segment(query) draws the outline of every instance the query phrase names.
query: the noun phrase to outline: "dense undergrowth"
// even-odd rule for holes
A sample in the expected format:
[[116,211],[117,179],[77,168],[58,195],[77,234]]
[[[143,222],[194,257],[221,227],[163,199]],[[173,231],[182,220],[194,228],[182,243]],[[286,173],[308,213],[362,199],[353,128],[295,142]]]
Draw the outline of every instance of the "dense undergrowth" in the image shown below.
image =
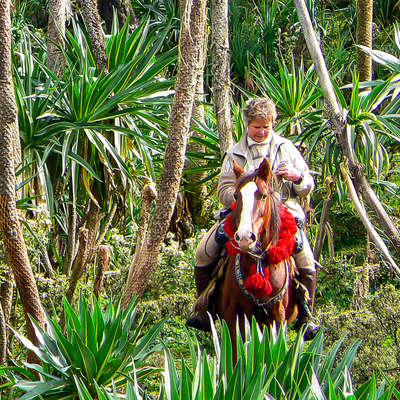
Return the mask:
[[[246,323],[244,337],[238,336],[237,359],[234,364],[231,339],[225,322],[219,323],[219,330],[212,326],[212,351],[202,350],[198,341],[185,330],[185,343],[181,345],[181,352],[176,352],[172,342],[159,333],[166,322],[165,318],[149,326],[145,326],[145,314],[135,307],[135,300],[125,309],[117,302],[108,301],[104,310],[96,299],[88,302],[81,296],[76,312],[68,303],[64,302],[65,322],[65,331],[58,321],[58,316],[48,317],[46,331],[35,325],[39,343],[35,346],[21,334],[15,333],[23,345],[35,354],[40,364],[17,362],[13,365],[0,367],[0,374],[3,378],[4,397],[10,400],[51,399],[155,399],[246,399],[250,400],[275,399],[374,399],[400,399],[400,394],[395,385],[381,374],[381,383],[376,382],[375,373],[362,384],[353,383],[350,369],[360,343],[360,339],[343,346],[344,336],[335,341],[330,348],[325,347],[323,330],[308,344],[304,343],[302,331],[290,338],[284,325],[277,331],[275,327],[260,329],[253,318],[252,324]],[[150,355],[163,352],[159,359],[165,363],[158,368],[151,365]]]
[[[400,290],[391,284],[393,277],[382,263],[370,264],[368,288],[359,289],[362,284],[359,260],[365,259],[365,249],[361,246],[364,235],[360,235],[359,253],[348,251],[345,245],[333,258],[325,257],[319,269],[319,279],[316,301],[316,319],[324,326],[324,342],[327,350],[332,349],[337,341],[343,339],[347,346],[355,340],[360,340],[360,346],[354,360],[351,372],[354,385],[362,385],[375,374],[380,382],[385,376],[391,379],[397,379],[399,375],[400,333],[398,326],[398,318],[400,314]],[[151,279],[143,297],[137,306],[140,313],[147,313],[144,329],[151,329],[163,316],[169,315],[158,336],[168,347],[172,355],[188,360],[190,359],[185,321],[191,310],[195,297],[194,280],[192,276],[194,253],[199,237],[203,232],[198,232],[196,237],[177,243],[172,235],[168,236],[159,255],[159,267]],[[99,304],[106,304],[117,299],[117,293],[122,293],[134,252],[135,234],[125,236],[114,230],[107,235],[107,243],[112,249],[111,266],[106,276],[104,290]],[[46,277],[40,270],[40,257],[32,256],[41,298],[44,306],[49,314],[61,315],[63,307],[63,297],[67,283],[61,275],[54,280]],[[37,254],[39,240],[46,240],[46,218],[39,218],[29,221],[30,229],[26,231],[28,247],[31,254]],[[11,323],[15,330],[24,333],[24,318],[21,306],[17,306],[13,311]],[[23,360],[26,352],[13,332],[11,333],[11,346],[14,360]],[[212,336],[202,333],[189,332],[192,339],[196,336],[202,348],[209,352],[213,351]],[[82,297],[87,299],[91,296],[93,281],[93,273],[89,271],[86,281],[80,283],[79,289]],[[149,359],[154,367],[163,368],[164,360],[162,353],[155,352]],[[153,392],[160,383],[160,377],[147,378],[145,383]],[[288,341],[294,340],[295,334],[289,330]]]

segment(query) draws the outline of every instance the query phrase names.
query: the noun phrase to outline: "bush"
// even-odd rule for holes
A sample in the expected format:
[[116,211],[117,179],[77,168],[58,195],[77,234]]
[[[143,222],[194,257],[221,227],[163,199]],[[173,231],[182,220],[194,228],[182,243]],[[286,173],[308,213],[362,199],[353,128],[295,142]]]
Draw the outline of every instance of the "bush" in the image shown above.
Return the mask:
[[355,310],[341,310],[333,303],[327,305],[322,308],[319,317],[326,330],[326,343],[329,347],[338,339],[346,336],[348,343],[356,338],[361,338],[361,346],[353,365],[353,378],[355,383],[360,384],[368,380],[375,373],[382,372],[391,379],[397,379],[399,375],[398,367],[400,363],[400,328],[399,324],[400,316],[400,291],[391,285],[386,285],[365,300],[362,308]]
[[147,332],[143,331],[145,319],[143,314],[136,323],[138,313],[134,299],[126,309],[122,309],[119,302],[114,306],[110,301],[104,311],[100,307],[95,297],[90,305],[81,297],[78,312],[74,311],[68,303],[64,301],[65,323],[65,334],[56,317],[46,319],[46,332],[34,321],[38,346],[33,345],[27,338],[17,333],[16,334],[26,348],[33,352],[41,364],[30,364],[24,363],[24,367],[1,367],[0,373],[12,383],[14,389],[26,393],[19,399],[26,400],[38,398],[45,399],[75,399],[82,390],[94,397],[100,387],[104,391],[111,387],[118,388],[126,385],[128,375],[133,372],[139,381],[144,379],[156,370],[145,363],[146,359],[156,350],[155,343],[165,319],[152,326]]

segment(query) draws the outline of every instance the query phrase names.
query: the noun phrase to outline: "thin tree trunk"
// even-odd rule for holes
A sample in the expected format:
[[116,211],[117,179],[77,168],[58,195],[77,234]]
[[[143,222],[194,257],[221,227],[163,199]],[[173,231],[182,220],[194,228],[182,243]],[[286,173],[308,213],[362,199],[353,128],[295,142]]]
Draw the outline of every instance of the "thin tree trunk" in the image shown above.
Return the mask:
[[204,35],[206,15],[206,0],[188,0],[181,21],[181,31],[179,49],[179,61],[176,88],[169,124],[169,134],[165,156],[163,172],[161,177],[152,225],[146,237],[140,257],[133,273],[133,285],[126,288],[125,299],[125,305],[131,299],[134,293],[141,295],[146,287],[152,273],[157,265],[157,257],[166,234],[173,211],[180,185],[184,165],[185,151],[189,134],[191,115],[195,96],[196,80],[198,75],[197,66],[202,57]]
[[67,9],[66,0],[49,0],[48,6],[49,10],[48,37],[47,49],[48,51],[48,67],[55,72],[57,76],[61,76],[62,68],[63,70],[64,60],[62,52],[59,47],[63,47],[63,35],[65,34],[66,16]]
[[107,33],[110,33],[112,29],[113,17],[113,13],[116,11],[119,25],[121,28],[129,17],[131,29],[133,29],[138,26],[138,21],[136,16],[133,10],[131,0],[97,0],[100,15],[105,22],[106,28]]
[[[373,26],[372,28],[373,20],[373,0],[358,0],[357,17],[357,25],[356,40],[358,45],[362,45],[372,49],[373,35],[372,36]],[[360,81],[368,81],[372,80],[372,59],[370,55],[358,48],[357,52],[358,58],[357,62],[359,77]]]
[[97,240],[100,228],[100,223],[104,215],[100,211],[100,207],[91,200],[89,212],[86,226],[88,230],[88,257],[86,261],[88,263],[92,262],[97,251]]
[[146,185],[143,190],[140,219],[138,233],[136,240],[136,246],[134,255],[132,263],[130,269],[127,281],[126,286],[124,297],[122,303],[125,307],[129,304],[133,296],[131,289],[134,285],[133,277],[134,277],[135,266],[137,266],[141,255],[145,239],[147,235],[151,211],[153,202],[157,196],[156,187],[152,183]]
[[333,194],[332,185],[333,187],[334,182],[331,177],[330,180],[326,185],[327,189],[327,195],[323,203],[320,221],[319,223],[316,240],[314,248],[314,259],[318,262],[320,258],[322,252],[322,248],[324,243],[324,239],[326,235],[326,227],[328,220],[329,212],[332,204]]
[[17,110],[14,95],[11,68],[11,35],[10,0],[0,0],[0,229],[4,241],[7,258],[10,262],[22,303],[26,320],[28,337],[33,343],[37,343],[36,337],[30,317],[33,317],[43,328],[45,317],[41,304],[38,291],[29,260],[16,206],[14,152],[19,150],[14,148],[15,144],[15,139],[18,135],[18,129]]
[[11,271],[7,268],[6,276],[2,276],[3,282],[0,287],[0,295],[1,303],[5,317],[6,323],[8,324],[10,320],[11,314],[12,305],[12,301],[14,289],[14,280],[13,282]]
[[[191,215],[195,224],[201,227],[205,227],[208,222],[207,214],[205,215],[205,209],[207,193],[207,185],[199,183],[208,175],[203,171],[193,173],[189,173],[185,175],[187,183],[185,185],[188,202]],[[195,126],[197,122],[204,123],[205,119],[204,107],[201,103],[205,101],[204,94],[204,70],[206,59],[207,51],[208,35],[206,35],[204,42],[203,59],[198,65],[198,74],[196,92],[196,100],[193,107],[191,126]],[[189,141],[187,149],[187,152],[197,153],[201,153],[205,154],[206,150],[205,146],[195,141]],[[187,160],[185,164],[185,169],[196,166],[193,163]],[[193,130],[190,136],[202,136],[194,130]],[[199,159],[198,164],[200,166],[205,164],[205,162]]]
[[1,303],[0,304],[0,365],[4,365],[6,364],[7,344],[7,326],[6,322],[5,317]]
[[97,4],[97,0],[86,0],[81,3],[82,5],[82,14],[85,22],[92,46],[93,51],[96,64],[98,71],[103,71],[107,72],[107,63],[104,38],[101,26],[101,20],[98,11]]
[[365,210],[363,205],[357,195],[357,193],[353,185],[346,165],[342,163],[341,167],[341,171],[346,184],[353,203],[367,231],[371,238],[380,250],[383,255],[389,262],[391,266],[392,271],[400,278],[400,269],[392,258],[383,241],[378,234],[371,223]]
[[66,294],[66,298],[70,304],[71,303],[77,284],[79,280],[85,272],[85,268],[87,264],[88,254],[89,233],[88,229],[82,228],[79,233],[79,246],[78,253],[74,261],[72,268],[71,275],[69,283],[69,287]]
[[213,0],[212,5],[212,56],[213,88],[214,102],[220,145],[221,156],[233,145],[232,132],[232,126],[230,104],[230,67],[229,44],[229,35],[228,0]]
[[[314,62],[324,94],[326,111],[334,128],[335,133],[338,144],[344,155],[348,160],[351,176],[354,177],[354,181],[350,181],[352,185],[355,184],[359,193],[361,193],[365,201],[376,214],[377,220],[392,242],[398,254],[400,255],[400,234],[391,220],[385,211],[382,205],[371,188],[362,171],[362,168],[357,161],[349,145],[347,138],[347,128],[343,117],[343,113],[336,98],[332,83],[323,56],[304,0],[294,0],[301,25],[303,29],[308,48]],[[387,255],[388,251],[382,240],[378,240],[375,236],[374,242],[383,255]],[[386,258],[392,267],[392,258]],[[363,222],[365,222],[364,218],[360,215]]]
[[98,298],[101,290],[103,288],[104,282],[105,273],[106,273],[109,267],[110,261],[110,251],[109,247],[101,244],[98,248],[98,264],[95,278],[93,287],[93,291],[94,295]]
[[72,268],[73,263],[76,255],[77,240],[77,217],[76,202],[74,198],[73,192],[73,188],[71,187],[70,193],[72,196],[72,202],[68,208],[68,235],[67,250],[66,259],[64,265],[64,273],[68,276]]
[[106,219],[100,232],[99,233],[96,243],[96,248],[101,245],[102,241],[103,241],[105,236],[109,229],[116,213],[118,206],[117,200],[114,199],[111,210],[110,211],[107,215]]

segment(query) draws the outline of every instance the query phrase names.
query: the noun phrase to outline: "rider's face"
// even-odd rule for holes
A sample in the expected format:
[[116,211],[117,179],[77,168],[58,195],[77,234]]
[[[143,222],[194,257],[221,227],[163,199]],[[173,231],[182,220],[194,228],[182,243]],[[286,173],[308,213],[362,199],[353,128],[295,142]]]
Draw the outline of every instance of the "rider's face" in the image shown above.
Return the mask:
[[264,141],[269,135],[272,130],[273,125],[273,121],[274,120],[270,119],[257,118],[252,120],[252,121],[248,123],[248,134],[250,138],[256,142],[260,143]]

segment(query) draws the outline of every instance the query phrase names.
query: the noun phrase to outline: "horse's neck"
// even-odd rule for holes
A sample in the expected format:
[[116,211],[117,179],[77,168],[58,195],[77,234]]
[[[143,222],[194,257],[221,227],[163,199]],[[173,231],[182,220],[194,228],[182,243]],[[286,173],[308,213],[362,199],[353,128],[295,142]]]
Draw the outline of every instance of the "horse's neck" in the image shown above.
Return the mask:
[[240,257],[240,267],[243,275],[246,276],[250,275],[250,270],[256,263],[256,259],[247,253],[243,253]]

